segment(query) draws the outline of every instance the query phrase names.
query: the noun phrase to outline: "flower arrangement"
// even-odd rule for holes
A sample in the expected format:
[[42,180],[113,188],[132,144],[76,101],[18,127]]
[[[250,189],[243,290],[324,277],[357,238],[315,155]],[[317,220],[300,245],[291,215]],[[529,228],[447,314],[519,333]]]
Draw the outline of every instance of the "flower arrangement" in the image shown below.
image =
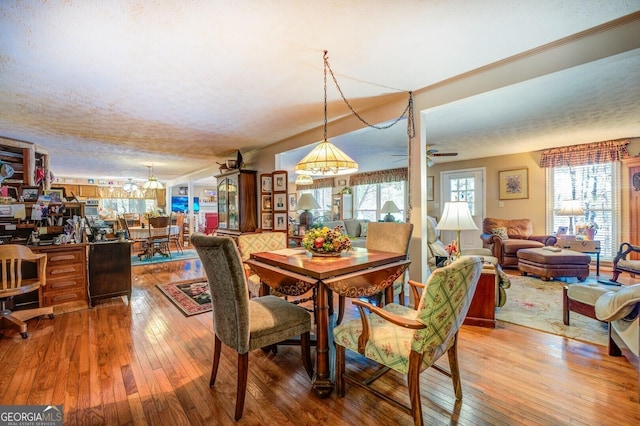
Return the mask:
[[351,241],[348,236],[341,233],[342,226],[339,225],[332,229],[327,227],[313,228],[308,230],[305,234],[302,240],[302,246],[313,254],[328,255],[339,255],[341,252],[351,250]]

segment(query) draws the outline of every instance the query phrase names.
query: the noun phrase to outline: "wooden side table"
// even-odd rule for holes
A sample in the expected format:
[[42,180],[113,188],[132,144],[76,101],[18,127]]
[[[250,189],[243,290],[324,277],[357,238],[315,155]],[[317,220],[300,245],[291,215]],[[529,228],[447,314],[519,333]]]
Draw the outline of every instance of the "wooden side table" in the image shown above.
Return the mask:
[[574,240],[558,239],[556,246],[561,248],[570,250],[586,254],[596,254],[596,276],[600,275],[599,271],[600,263],[600,241],[596,240]]
[[498,294],[498,275],[495,268],[492,264],[486,263],[483,266],[482,273],[477,285],[469,310],[463,324],[491,328],[495,328],[496,325],[495,312]]

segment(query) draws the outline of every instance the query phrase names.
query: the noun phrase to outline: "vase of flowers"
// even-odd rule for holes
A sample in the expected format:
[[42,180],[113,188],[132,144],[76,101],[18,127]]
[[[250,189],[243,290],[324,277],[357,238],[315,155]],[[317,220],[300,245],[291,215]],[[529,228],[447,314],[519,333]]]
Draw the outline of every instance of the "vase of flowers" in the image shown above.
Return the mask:
[[330,230],[328,227],[312,228],[306,232],[302,240],[302,246],[310,252],[314,256],[340,256],[342,252],[351,250],[351,242],[348,236],[341,233],[341,226],[338,226]]

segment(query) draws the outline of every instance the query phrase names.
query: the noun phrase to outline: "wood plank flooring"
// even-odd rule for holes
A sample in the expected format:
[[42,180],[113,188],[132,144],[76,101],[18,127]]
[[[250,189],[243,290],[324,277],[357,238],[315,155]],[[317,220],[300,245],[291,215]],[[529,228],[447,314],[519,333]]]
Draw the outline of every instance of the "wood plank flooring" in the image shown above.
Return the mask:
[[[18,333],[6,331],[0,337],[0,404],[63,404],[65,425],[218,425],[233,424],[236,382],[236,353],[223,349],[216,387],[208,388],[213,345],[211,313],[186,317],[156,288],[156,284],[205,276],[198,260],[134,267],[134,288],[131,302],[126,304],[126,298],[108,299],[92,309],[60,315],[52,320],[44,318],[29,321],[30,338],[23,340]],[[460,334],[459,349],[464,399],[456,405],[450,379],[432,370],[424,372],[421,379],[422,399],[425,423],[431,425],[576,425],[628,425],[640,423],[637,373],[624,358],[608,357],[606,348],[583,343],[509,324],[499,322],[496,330],[464,326]],[[301,362],[299,348],[282,346],[276,355],[255,351],[250,354],[247,394],[242,425],[290,424],[295,425],[352,425],[357,424],[412,425],[411,417],[366,392],[347,384],[346,397],[339,398],[333,393],[327,400],[316,397]],[[382,390],[409,402],[404,377],[391,372],[377,383]],[[347,369],[358,374],[373,370],[372,364],[348,352]],[[349,303],[347,316],[358,315]]]

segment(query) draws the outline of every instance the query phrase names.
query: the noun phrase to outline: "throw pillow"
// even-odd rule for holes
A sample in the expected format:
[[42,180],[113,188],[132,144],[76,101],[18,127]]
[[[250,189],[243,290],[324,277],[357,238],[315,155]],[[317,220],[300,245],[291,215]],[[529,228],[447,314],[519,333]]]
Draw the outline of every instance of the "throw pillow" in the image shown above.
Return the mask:
[[360,237],[366,237],[368,232],[368,222],[360,222]]
[[504,227],[499,227],[491,229],[491,233],[494,235],[498,235],[502,240],[506,240],[509,239],[507,232],[507,229]]

